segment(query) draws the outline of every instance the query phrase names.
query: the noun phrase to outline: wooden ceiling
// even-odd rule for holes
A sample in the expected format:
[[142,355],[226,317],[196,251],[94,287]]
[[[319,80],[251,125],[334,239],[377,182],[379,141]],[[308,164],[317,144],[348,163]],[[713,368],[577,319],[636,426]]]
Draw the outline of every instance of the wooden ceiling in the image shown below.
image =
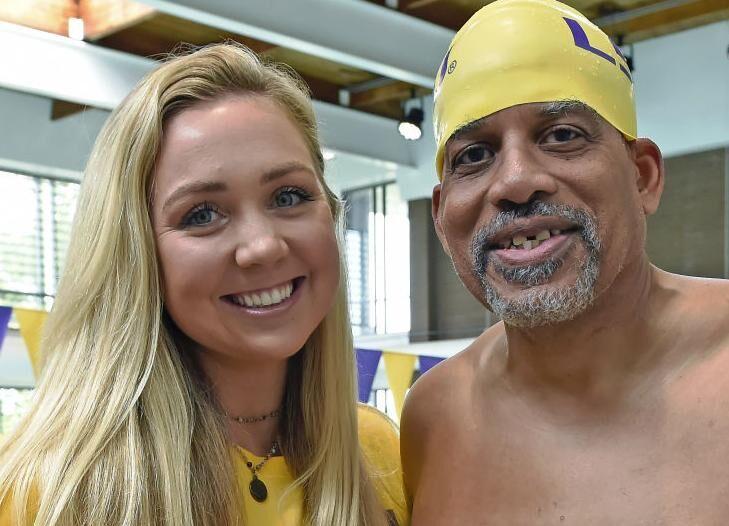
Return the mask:
[[[621,36],[625,44],[682,30],[716,21],[729,19],[729,0],[561,0],[575,8],[596,23],[612,37]],[[366,0],[372,3],[396,9],[401,12],[455,30],[459,29],[476,11],[490,2],[482,0]]]
[[[429,94],[430,90],[400,81],[381,77],[372,73],[290,49],[161,13],[132,0],[1,0],[0,5],[0,19],[59,34],[67,34],[68,17],[84,18],[86,40],[102,46],[142,56],[161,57],[174,50],[181,43],[200,45],[227,40],[234,40],[243,43],[262,55],[288,64],[297,71],[308,84],[315,99],[375,114],[397,119],[402,116],[404,101]],[[629,43],[729,18],[729,0],[565,0],[600,25],[608,34]],[[474,0],[366,0],[373,3],[455,30],[488,1]]]

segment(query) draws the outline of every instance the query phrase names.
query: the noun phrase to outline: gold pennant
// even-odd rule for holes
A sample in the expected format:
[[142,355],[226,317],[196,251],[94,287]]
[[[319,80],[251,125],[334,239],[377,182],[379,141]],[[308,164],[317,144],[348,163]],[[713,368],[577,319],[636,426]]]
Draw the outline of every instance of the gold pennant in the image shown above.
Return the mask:
[[398,419],[400,417],[407,389],[410,387],[417,355],[397,353],[383,350],[383,355],[388,382],[393,394]]
[[43,326],[47,316],[47,312],[28,309],[15,308],[14,312],[18,321],[21,335],[26,345],[33,370],[36,380],[39,376],[40,372],[40,343]]

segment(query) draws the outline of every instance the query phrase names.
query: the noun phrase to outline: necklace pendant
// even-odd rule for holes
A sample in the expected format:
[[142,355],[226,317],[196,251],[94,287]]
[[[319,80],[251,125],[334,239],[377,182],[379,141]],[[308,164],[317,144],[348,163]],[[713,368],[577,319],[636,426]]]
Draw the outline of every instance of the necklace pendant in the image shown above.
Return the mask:
[[249,489],[250,493],[254,500],[260,503],[266,500],[268,495],[268,491],[266,485],[254,474],[252,479],[249,485]]

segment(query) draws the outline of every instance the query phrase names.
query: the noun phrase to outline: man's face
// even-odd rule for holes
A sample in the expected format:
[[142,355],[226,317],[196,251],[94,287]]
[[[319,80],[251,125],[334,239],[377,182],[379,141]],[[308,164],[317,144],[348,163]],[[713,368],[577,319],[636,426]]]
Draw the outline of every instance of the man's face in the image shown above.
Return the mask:
[[617,131],[587,107],[577,103],[538,103],[512,107],[475,122],[455,134],[446,145],[442,184],[434,189],[433,212],[437,231],[460,277],[471,293],[511,325],[531,327],[573,319],[590,306],[597,295],[611,284],[623,268],[642,257],[645,237],[645,214],[653,211],[643,195],[640,162],[636,160],[636,143],[628,145]]

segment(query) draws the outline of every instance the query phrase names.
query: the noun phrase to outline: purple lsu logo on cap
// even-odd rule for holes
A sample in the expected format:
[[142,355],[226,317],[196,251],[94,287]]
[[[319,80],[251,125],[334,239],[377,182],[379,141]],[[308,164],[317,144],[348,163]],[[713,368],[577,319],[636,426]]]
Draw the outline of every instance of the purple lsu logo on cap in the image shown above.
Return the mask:
[[[604,51],[592,46],[586,33],[577,20],[566,17],[562,17],[571,32],[575,46],[594,54],[611,63],[619,66],[620,70],[624,73],[631,83],[633,82],[632,76],[628,68],[621,63],[617,62],[615,58]],[[446,74],[453,72],[449,65],[449,61],[452,47],[450,47],[444,57],[440,65],[434,89],[438,89],[445,79]],[[627,61],[621,50],[616,44],[611,42],[615,51],[626,65]]]
[[[562,18],[567,24],[573,36],[574,44],[578,47],[594,54],[608,61],[613,64],[616,64],[616,59],[607,53],[591,45],[587,35],[577,20],[564,17]],[[617,64],[630,81],[632,84],[632,77],[628,68],[621,64]],[[616,44],[611,42],[615,51],[624,62],[628,63],[621,50]]]

